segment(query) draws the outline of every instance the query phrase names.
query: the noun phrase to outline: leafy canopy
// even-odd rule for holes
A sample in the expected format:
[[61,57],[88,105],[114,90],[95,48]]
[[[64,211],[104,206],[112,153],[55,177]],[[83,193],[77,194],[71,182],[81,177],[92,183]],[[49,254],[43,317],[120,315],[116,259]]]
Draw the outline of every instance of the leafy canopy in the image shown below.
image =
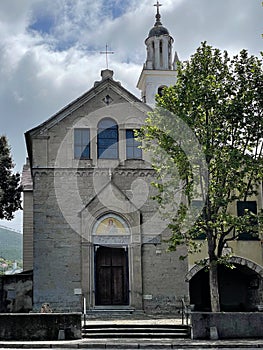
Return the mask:
[[262,63],[259,58],[249,55],[245,49],[231,59],[226,51],[222,52],[206,44],[202,43],[190,60],[178,64],[176,85],[165,89],[163,95],[157,97],[157,108],[150,115],[140,133],[145,149],[151,152],[158,179],[154,185],[157,189],[156,198],[164,215],[168,220],[173,234],[170,241],[171,249],[175,249],[178,244],[187,244],[190,252],[199,248],[196,239],[201,235],[208,240],[209,260],[218,260],[222,257],[223,247],[227,241],[237,239],[240,233],[249,228],[255,231],[255,226],[251,224],[252,213],[248,212],[238,218],[231,208],[239,201],[245,201],[257,193],[263,175],[262,148],[263,122],[263,80]]
[[1,136],[0,139],[0,219],[5,219],[9,220],[13,219],[15,210],[21,209],[21,193],[22,189],[20,185],[20,177],[19,173],[12,173],[13,167],[14,167],[10,153],[10,148],[8,144],[7,138],[5,136]]

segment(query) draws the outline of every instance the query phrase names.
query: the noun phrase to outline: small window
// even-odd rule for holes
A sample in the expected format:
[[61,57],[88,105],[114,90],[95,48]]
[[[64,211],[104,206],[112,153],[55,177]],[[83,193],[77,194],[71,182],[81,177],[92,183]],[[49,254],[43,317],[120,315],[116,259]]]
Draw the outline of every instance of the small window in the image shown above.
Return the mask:
[[106,118],[99,122],[98,127],[98,158],[103,159],[117,159],[118,157],[118,128],[117,124],[113,120],[109,118]]
[[[237,215],[239,216],[243,216],[246,212],[250,212],[256,214],[257,214],[257,205],[256,201],[238,201],[237,204]],[[258,223],[257,218],[256,218],[252,216],[251,219],[250,226],[256,227],[255,228],[252,232],[249,231],[240,233],[238,239],[241,240],[258,240],[258,234],[257,236],[258,228]]]
[[142,149],[138,147],[142,146],[141,145],[141,142],[140,142],[135,139],[134,130],[128,130],[130,129],[126,130],[126,158],[129,159],[142,159]]
[[90,157],[90,130],[85,128],[80,128],[82,129],[74,129],[74,158],[77,159],[89,159]]

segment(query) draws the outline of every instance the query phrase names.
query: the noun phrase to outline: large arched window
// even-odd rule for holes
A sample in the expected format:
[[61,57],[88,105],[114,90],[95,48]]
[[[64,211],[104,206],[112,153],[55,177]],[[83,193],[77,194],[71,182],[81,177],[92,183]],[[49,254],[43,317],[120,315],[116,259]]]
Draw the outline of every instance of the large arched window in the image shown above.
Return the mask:
[[98,144],[97,142],[98,148],[98,158],[105,159],[117,159],[118,157],[118,126],[115,122],[115,121],[109,118],[104,118],[106,119],[101,120],[98,125],[98,140],[97,138]]

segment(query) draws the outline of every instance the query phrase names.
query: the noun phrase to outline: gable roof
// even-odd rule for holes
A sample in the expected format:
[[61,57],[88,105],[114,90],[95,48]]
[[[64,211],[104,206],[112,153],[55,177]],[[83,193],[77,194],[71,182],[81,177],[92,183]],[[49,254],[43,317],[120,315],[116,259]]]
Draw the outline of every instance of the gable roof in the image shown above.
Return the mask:
[[[98,93],[110,88],[128,102],[133,104],[136,108],[145,113],[146,113],[152,110],[149,106],[144,103],[138,98],[122,86],[120,82],[116,81],[112,78],[114,72],[107,70],[101,71],[102,79],[103,80],[95,82],[93,87],[82,95],[64,107],[44,122],[37,126],[29,130],[25,134],[27,138],[28,134],[33,135],[40,131],[42,135],[46,130],[47,130],[61,121],[95,97]],[[112,72],[112,74],[105,74],[105,72]]]
[[101,72],[102,80],[95,82],[93,87],[82,95],[76,99],[71,102],[48,119],[42,123],[35,127],[29,130],[25,134],[26,144],[29,158],[31,162],[32,156],[32,146],[31,137],[38,135],[44,136],[47,131],[54,126],[69,116],[74,112],[80,108],[91,100],[96,97],[97,94],[105,90],[111,89],[129,103],[142,112],[146,113],[152,110],[151,108],[122,86],[120,82],[116,81],[112,78],[114,72],[107,69],[102,71]]

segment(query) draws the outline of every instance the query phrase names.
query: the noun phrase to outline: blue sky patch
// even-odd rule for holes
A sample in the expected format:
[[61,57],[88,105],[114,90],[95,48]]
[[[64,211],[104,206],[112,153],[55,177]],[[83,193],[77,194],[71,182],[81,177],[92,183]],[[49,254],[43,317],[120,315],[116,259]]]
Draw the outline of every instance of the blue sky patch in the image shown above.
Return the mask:
[[105,0],[103,6],[107,15],[108,13],[114,19],[122,16],[126,11],[129,6],[129,1],[127,0],[122,0],[124,1],[118,0],[113,0],[109,1]]
[[45,34],[49,34],[51,33],[53,28],[54,28],[55,22],[55,18],[49,14],[44,14],[46,15],[38,15],[38,16],[34,22],[34,23],[29,26],[29,29],[34,30],[41,33]]

